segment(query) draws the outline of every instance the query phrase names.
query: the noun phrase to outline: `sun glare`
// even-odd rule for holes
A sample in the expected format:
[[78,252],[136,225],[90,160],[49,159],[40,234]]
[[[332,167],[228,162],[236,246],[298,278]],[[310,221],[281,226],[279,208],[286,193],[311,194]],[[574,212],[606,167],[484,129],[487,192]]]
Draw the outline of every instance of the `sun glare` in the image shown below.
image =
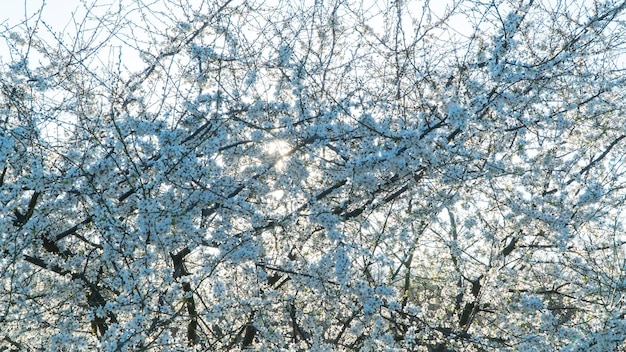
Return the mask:
[[276,161],[274,167],[278,170],[283,171],[285,164],[284,156],[288,154],[291,149],[289,144],[285,141],[281,140],[273,140],[269,141],[265,148],[265,152],[273,159]]

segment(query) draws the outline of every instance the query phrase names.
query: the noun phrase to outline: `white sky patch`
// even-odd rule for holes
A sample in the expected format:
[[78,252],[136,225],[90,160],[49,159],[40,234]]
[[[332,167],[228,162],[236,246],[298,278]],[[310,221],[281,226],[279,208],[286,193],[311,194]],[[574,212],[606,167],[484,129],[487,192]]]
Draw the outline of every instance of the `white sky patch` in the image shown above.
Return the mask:
[[[0,24],[6,25],[10,27],[22,22],[27,19],[34,23],[31,17],[41,9],[44,2],[41,0],[2,0],[2,13],[0,16]],[[80,3],[78,0],[46,0],[43,9],[44,21],[53,28],[62,29],[68,24]]]
[[[0,30],[12,29],[23,24],[31,28],[35,26],[38,19],[37,13],[42,10],[41,16],[42,24],[46,25],[55,33],[60,33],[68,29],[69,25],[74,17],[78,20],[84,11],[79,11],[80,1],[76,0],[46,0],[44,5],[44,0],[36,0],[32,1],[24,0],[0,0],[2,11],[0,14]],[[0,42],[0,62],[5,64],[10,61],[8,43],[4,42]],[[41,35],[42,31],[36,32]]]

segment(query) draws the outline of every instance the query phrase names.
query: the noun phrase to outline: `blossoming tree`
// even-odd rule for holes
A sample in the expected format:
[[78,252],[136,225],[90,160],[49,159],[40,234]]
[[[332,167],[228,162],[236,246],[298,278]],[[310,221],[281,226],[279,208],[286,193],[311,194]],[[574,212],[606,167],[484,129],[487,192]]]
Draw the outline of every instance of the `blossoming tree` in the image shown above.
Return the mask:
[[102,351],[253,350],[608,351],[623,348],[626,337],[626,262],[624,224],[626,128],[624,0],[513,0],[490,2],[455,0],[442,5],[424,1],[262,1],[250,0],[126,2],[112,5],[98,0],[83,3],[64,32],[55,30],[44,19],[45,7],[16,26],[1,31],[10,53],[1,60],[0,87],[0,351]]

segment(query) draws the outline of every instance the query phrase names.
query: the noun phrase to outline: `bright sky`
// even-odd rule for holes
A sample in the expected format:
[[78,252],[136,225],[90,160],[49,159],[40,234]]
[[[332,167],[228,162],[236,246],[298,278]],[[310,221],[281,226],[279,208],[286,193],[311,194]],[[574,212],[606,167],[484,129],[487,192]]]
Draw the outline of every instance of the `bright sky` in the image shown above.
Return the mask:
[[[42,21],[47,25],[56,33],[64,32],[69,33],[75,28],[72,22],[72,16],[77,13],[76,20],[79,21],[85,13],[83,2],[87,4],[91,4],[96,0],[0,0],[0,31],[5,28],[10,28],[21,23],[28,18],[29,22],[34,24],[36,18],[30,17],[35,14],[43,7]],[[6,43],[0,40],[0,62],[7,62],[7,50]],[[434,7],[441,8],[442,12],[449,0],[437,0],[430,4],[431,8]],[[98,3],[106,6],[118,2],[115,0],[99,0]],[[373,0],[378,1],[382,4],[388,4],[389,0]],[[151,8],[159,4],[158,0],[150,4]],[[43,29],[37,34],[42,35]]]
[[[61,32],[71,20],[73,12],[80,6],[80,0],[0,0],[0,31],[5,28],[11,28],[21,23],[35,14],[42,6],[45,2],[42,19],[47,24],[56,32]],[[7,50],[6,43],[0,40],[0,57],[2,61],[6,62],[5,56],[7,55]],[[30,19],[29,22],[33,23],[35,19]]]
[[[44,2],[43,0],[0,0],[2,10],[0,14],[0,23],[11,26],[21,22],[26,18],[31,16],[39,10]],[[77,0],[46,0],[44,8],[44,21],[54,28],[62,28],[68,23],[71,18],[72,13],[81,3]]]

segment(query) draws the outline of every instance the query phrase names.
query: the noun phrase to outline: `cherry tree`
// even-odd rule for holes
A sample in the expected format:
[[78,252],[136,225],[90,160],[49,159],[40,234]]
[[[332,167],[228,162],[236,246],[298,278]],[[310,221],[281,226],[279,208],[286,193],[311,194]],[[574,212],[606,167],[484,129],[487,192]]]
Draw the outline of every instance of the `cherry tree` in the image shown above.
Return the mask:
[[625,29],[623,1],[532,0],[431,2],[427,1],[259,1],[253,0],[117,2],[84,1],[61,32],[46,22],[44,6],[15,26],[5,23],[1,34],[8,49],[0,71],[0,351],[149,351],[219,350],[608,351],[626,348],[626,262],[624,226],[625,175]]

